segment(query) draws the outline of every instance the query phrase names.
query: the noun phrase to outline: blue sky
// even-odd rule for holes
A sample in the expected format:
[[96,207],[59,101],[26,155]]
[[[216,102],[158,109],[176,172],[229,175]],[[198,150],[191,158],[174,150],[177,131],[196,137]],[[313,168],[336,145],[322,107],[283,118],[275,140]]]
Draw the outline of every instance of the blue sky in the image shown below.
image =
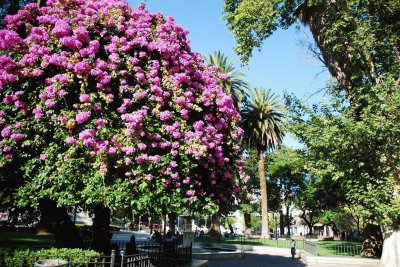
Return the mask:
[[[317,93],[319,89],[324,87],[329,75],[327,70],[315,59],[309,54],[306,47],[300,45],[301,40],[312,42],[311,35],[305,28],[298,30],[293,27],[287,30],[279,30],[265,41],[260,52],[255,50],[247,66],[241,67],[239,59],[234,52],[235,40],[229,31],[223,19],[223,0],[146,0],[146,7],[152,12],[160,12],[165,16],[172,16],[177,24],[181,25],[185,29],[189,30],[189,37],[192,51],[199,52],[205,55],[211,54],[215,51],[221,51],[236,63],[239,69],[246,73],[246,80],[254,87],[270,88],[276,94],[283,96],[283,92],[293,93],[298,97],[312,104],[323,97],[323,93]],[[128,2],[136,6],[143,1],[129,0]],[[292,140],[286,139],[285,144],[290,145],[295,145]]]

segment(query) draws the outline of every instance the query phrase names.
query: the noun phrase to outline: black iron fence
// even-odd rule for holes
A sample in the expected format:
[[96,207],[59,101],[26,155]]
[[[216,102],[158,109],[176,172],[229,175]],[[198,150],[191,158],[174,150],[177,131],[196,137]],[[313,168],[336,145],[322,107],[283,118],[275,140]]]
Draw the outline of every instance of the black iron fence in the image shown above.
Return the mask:
[[318,255],[318,251],[317,244],[316,242],[305,241],[304,244],[304,250],[312,254],[313,255]]
[[335,241],[324,241],[314,242],[306,241],[305,244],[304,249],[313,255],[318,256],[342,256],[357,257],[361,257],[362,248],[362,244],[353,242],[343,243],[339,243],[335,244]]
[[[166,242],[160,243],[150,242],[136,243],[136,254],[130,255],[126,255],[124,250],[112,250],[111,256],[102,256],[94,258],[89,258],[79,262],[73,262],[69,259],[64,259],[68,261],[67,267],[180,267],[192,260],[192,245],[185,247],[174,242]],[[35,261],[42,260],[37,258],[21,259],[16,260],[11,258],[6,258],[0,254],[0,267],[35,267]],[[126,244],[119,243],[121,244],[117,244],[119,248],[126,248]]]
[[[242,235],[238,235],[234,236],[225,237],[220,241],[227,243],[235,243],[247,245],[262,245],[271,247],[286,248],[290,248],[291,246],[291,238],[271,238],[269,239],[257,237],[250,237]],[[304,249],[304,245],[305,239],[303,238],[297,238],[299,239],[295,239],[296,243],[296,248],[299,249]],[[199,239],[199,241],[207,242],[208,241],[204,239],[202,240]]]

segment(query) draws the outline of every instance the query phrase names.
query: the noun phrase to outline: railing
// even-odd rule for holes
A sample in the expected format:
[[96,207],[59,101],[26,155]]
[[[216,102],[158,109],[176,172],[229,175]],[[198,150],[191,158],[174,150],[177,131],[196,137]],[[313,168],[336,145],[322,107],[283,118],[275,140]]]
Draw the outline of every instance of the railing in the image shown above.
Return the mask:
[[[276,239],[256,238],[247,237],[243,235],[239,235],[231,237],[226,237],[222,239],[222,242],[233,243],[245,244],[252,245],[262,245],[271,247],[286,248],[290,248],[290,244],[292,239],[288,238],[289,239],[284,239],[280,238]],[[299,249],[304,249],[304,244],[305,240],[303,239],[296,239],[296,248]],[[205,241],[207,240],[202,239]]]
[[359,257],[361,256],[362,246],[361,244],[337,244],[339,245],[331,244],[325,244],[322,241],[318,248],[318,255],[321,256],[344,256]]
[[318,255],[318,251],[317,242],[315,242],[305,241],[304,244],[304,250],[312,254],[313,255],[317,256]]
[[[192,260],[192,246],[186,247],[180,246],[173,242],[156,243],[150,242],[146,242],[137,244],[137,254],[133,255],[124,255],[125,252],[119,253],[113,250],[110,256],[103,256],[91,259],[87,259],[85,263],[74,264],[68,258],[68,267],[172,267],[179,266]],[[20,261],[6,262],[0,254],[0,267],[33,267],[35,262],[40,259],[33,259]],[[123,244],[118,244],[122,247]]]

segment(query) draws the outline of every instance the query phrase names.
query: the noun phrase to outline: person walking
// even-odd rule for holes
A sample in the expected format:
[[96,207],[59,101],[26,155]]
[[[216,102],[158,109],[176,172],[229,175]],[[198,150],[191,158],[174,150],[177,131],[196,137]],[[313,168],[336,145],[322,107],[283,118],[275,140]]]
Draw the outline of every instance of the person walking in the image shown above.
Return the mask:
[[290,248],[291,246],[291,251],[292,259],[294,259],[296,254],[296,242],[293,238],[291,241]]

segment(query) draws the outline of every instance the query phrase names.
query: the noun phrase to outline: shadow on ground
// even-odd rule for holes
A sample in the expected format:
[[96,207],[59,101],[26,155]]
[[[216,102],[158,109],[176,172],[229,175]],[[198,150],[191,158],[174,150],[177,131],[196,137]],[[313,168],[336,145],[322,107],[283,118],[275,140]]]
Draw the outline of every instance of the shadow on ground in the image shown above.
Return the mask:
[[247,252],[243,258],[244,259],[228,260],[209,260],[208,265],[210,267],[300,267],[307,266],[301,262],[298,258],[294,260],[289,257],[279,256],[278,255],[260,254],[251,253]]

